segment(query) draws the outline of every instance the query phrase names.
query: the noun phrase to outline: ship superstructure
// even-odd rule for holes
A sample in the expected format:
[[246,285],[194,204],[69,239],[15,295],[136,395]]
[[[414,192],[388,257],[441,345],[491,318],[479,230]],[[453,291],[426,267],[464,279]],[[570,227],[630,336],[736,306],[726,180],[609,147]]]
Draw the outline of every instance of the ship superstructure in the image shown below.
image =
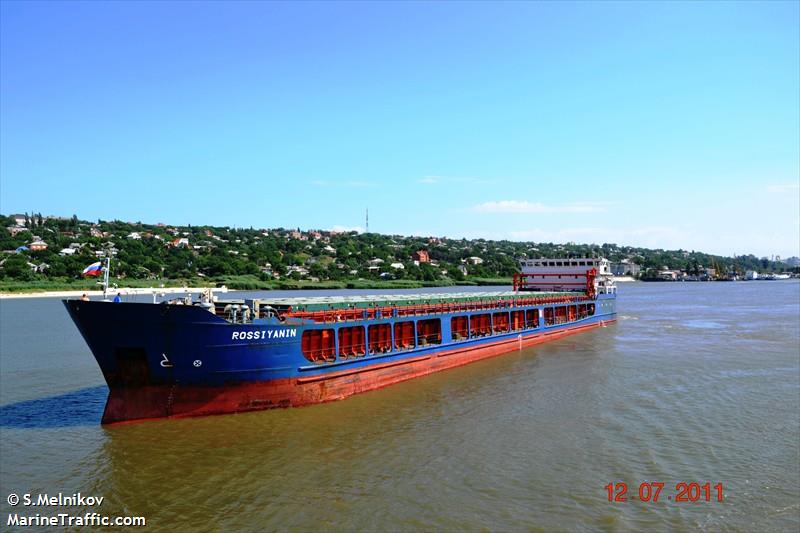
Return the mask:
[[552,291],[583,292],[590,295],[597,294],[616,294],[616,287],[610,267],[610,262],[603,258],[584,258],[526,259],[520,260],[521,273],[514,275],[514,290],[527,291]]

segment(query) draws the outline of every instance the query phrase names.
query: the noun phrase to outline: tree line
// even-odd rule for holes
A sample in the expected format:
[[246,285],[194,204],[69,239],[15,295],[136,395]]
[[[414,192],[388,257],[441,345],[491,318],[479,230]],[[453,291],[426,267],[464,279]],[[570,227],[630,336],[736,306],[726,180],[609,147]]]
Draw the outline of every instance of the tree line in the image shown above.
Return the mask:
[[[753,256],[723,257],[694,251],[649,249],[611,244],[568,244],[419,237],[350,232],[338,233],[280,228],[267,229],[196,226],[171,226],[104,220],[91,222],[72,217],[44,217],[39,213],[26,216],[20,229],[11,217],[0,215],[0,279],[21,281],[50,280],[73,281],[86,266],[107,256],[113,257],[112,275],[121,279],[152,280],[174,279],[213,282],[236,276],[246,276],[263,281],[275,279],[307,279],[337,281],[363,279],[416,280],[426,282],[467,282],[474,279],[509,278],[518,270],[517,259],[523,257],[571,257],[590,256],[605,257],[615,263],[624,259],[641,266],[645,273],[664,268],[679,269],[692,273],[708,267],[729,271],[775,272],[788,270],[788,265]],[[420,251],[426,252],[431,262],[415,262],[411,256]],[[48,246],[45,250],[32,250],[29,245],[38,238]]]

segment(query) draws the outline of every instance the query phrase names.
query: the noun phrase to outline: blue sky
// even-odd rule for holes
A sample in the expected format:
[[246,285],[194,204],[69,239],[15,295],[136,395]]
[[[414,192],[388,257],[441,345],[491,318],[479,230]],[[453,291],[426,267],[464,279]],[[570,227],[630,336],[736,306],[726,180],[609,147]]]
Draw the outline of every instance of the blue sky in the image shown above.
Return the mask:
[[263,227],[364,228],[364,209],[369,207],[372,232],[564,242],[598,242],[703,250],[720,254],[800,255],[800,14],[798,2],[456,3],[326,3],[208,2],[67,3],[1,2],[0,21],[0,213],[31,211],[93,219]]

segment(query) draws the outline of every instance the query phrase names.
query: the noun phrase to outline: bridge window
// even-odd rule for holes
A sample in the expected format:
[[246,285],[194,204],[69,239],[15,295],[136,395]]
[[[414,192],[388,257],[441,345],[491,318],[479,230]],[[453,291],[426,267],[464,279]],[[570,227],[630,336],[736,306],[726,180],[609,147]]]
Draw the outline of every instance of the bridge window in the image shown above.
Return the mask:
[[316,329],[314,330],[308,330],[304,331],[301,341],[301,349],[304,357],[311,362],[316,363],[335,362],[335,334],[333,329]]

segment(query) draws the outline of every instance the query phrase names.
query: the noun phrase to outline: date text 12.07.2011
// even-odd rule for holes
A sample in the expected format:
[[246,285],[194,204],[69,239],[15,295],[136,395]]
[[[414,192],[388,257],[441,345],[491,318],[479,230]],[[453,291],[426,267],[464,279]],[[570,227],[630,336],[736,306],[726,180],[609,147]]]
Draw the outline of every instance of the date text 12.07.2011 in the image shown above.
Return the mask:
[[657,502],[664,499],[677,502],[697,502],[701,501],[708,502],[713,501],[722,502],[724,498],[722,482],[712,486],[711,483],[681,482],[675,484],[673,494],[669,487],[664,491],[665,483],[659,482],[644,482],[639,484],[637,493],[630,491],[626,482],[611,482],[604,487],[607,491],[608,502],[625,502],[633,500],[638,500],[646,502]]

